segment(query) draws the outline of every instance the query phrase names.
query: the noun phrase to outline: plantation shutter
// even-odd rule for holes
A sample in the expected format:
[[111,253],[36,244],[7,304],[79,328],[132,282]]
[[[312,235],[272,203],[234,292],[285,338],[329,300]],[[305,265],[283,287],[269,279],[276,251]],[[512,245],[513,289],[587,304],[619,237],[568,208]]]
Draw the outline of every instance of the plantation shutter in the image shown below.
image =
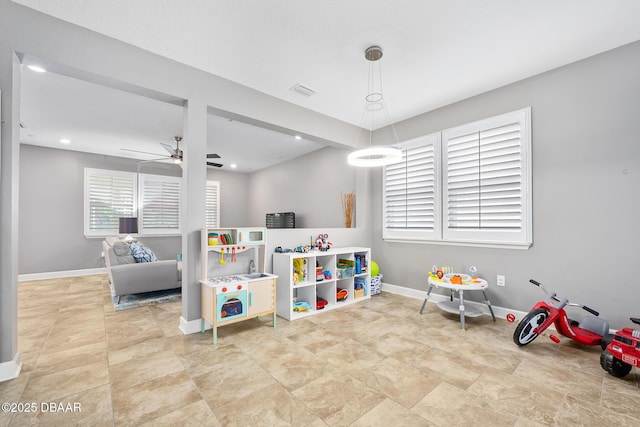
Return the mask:
[[180,233],[180,178],[156,175],[144,174],[140,174],[140,185],[141,205],[139,211],[140,234],[173,234]]
[[383,239],[418,239],[433,238],[439,235],[440,216],[438,210],[438,202],[439,194],[438,187],[437,160],[439,149],[439,135],[431,135],[401,144],[403,161],[386,166],[383,174],[384,210]]
[[217,181],[207,181],[206,186],[206,226],[209,228],[215,228],[219,227],[219,220],[220,214],[219,210],[220,192],[220,183]]
[[527,217],[528,203],[528,168],[526,155],[530,139],[529,132],[530,109],[518,111],[445,131],[443,133],[445,185],[443,196],[445,205],[446,225],[443,230],[445,240],[462,240],[512,242],[526,242],[528,237]]
[[85,236],[101,236],[119,234],[119,217],[134,217],[136,212],[136,200],[137,196],[136,185],[136,174],[134,173],[85,168]]

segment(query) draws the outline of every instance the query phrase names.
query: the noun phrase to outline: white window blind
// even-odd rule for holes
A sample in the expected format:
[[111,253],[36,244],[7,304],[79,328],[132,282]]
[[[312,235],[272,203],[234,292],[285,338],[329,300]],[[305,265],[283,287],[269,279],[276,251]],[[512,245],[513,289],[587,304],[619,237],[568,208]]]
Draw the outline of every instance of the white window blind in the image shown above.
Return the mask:
[[443,173],[445,177],[443,192],[443,201],[446,219],[442,234],[445,240],[462,241],[512,243],[530,243],[530,198],[529,185],[530,109],[525,109],[443,131],[443,145],[445,151]]
[[438,238],[440,234],[439,193],[438,163],[440,139],[439,134],[433,134],[401,144],[402,154],[402,161],[388,166],[384,169],[384,190],[383,239],[394,239],[417,240]]
[[527,108],[450,129],[401,144],[403,161],[386,167],[383,174],[383,238],[387,240],[407,240],[443,243],[526,248],[532,244],[531,211],[531,109]]
[[140,234],[175,234],[180,233],[180,226],[181,222],[180,211],[180,177],[175,177],[146,174],[139,174],[140,187],[139,230]]
[[219,209],[220,201],[220,183],[217,181],[209,181],[209,179],[206,183],[206,226],[209,228],[216,228],[220,226],[219,223],[220,213]]
[[119,233],[119,217],[131,217],[136,216],[136,205],[137,193],[135,173],[85,168],[85,236],[101,236]]

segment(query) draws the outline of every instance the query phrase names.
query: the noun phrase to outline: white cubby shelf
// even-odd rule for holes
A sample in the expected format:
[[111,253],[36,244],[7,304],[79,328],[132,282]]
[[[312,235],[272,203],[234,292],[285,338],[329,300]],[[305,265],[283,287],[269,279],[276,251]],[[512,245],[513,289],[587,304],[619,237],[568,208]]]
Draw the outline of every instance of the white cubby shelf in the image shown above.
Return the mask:
[[[278,276],[277,283],[277,296],[276,309],[278,315],[290,321],[332,310],[370,299],[370,288],[371,280],[370,271],[371,253],[370,248],[358,247],[346,247],[344,248],[333,248],[326,251],[314,251],[307,253],[290,252],[290,253],[273,253],[273,273]],[[294,311],[294,302],[307,302],[311,307],[305,311]],[[322,271],[330,273],[321,280],[316,280],[316,266],[322,266]],[[303,277],[294,274],[296,262],[303,262]],[[328,301],[324,308],[316,309],[317,296]],[[348,294],[344,300],[338,300],[337,295],[338,289],[346,289]],[[356,273],[356,260],[361,260],[361,273]]]

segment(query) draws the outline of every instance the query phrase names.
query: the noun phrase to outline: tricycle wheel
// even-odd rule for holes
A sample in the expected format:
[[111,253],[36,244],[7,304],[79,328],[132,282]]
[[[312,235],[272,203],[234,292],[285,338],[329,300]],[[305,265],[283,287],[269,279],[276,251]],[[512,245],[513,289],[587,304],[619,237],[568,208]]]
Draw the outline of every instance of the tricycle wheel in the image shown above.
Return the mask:
[[538,335],[535,331],[535,329],[545,322],[548,316],[548,311],[542,308],[535,309],[529,313],[521,320],[516,329],[513,336],[514,341],[518,346],[523,346],[533,341]]
[[631,370],[632,366],[616,358],[608,351],[604,350],[601,355],[600,359],[600,363],[603,369],[607,371],[610,374],[616,377],[621,378],[627,375]]

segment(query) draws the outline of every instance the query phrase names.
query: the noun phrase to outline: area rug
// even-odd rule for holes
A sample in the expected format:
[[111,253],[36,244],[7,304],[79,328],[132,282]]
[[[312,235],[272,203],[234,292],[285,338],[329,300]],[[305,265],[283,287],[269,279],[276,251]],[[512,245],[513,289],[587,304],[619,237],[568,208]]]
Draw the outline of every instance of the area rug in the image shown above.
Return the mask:
[[113,304],[115,311],[118,311],[146,306],[173,302],[181,300],[181,288],[149,292],[145,293],[127,295],[121,296],[119,304],[117,296],[114,295],[114,291],[112,287],[111,291]]

